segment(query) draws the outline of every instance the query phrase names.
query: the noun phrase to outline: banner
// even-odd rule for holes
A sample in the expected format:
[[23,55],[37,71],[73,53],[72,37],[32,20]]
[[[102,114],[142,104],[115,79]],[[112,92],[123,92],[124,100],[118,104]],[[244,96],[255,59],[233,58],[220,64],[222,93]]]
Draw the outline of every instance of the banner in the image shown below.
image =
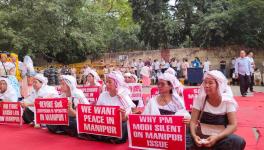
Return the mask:
[[129,83],[128,85],[131,92],[130,96],[132,100],[142,100],[142,85],[139,83]]
[[89,102],[96,103],[98,99],[100,94],[99,87],[100,86],[78,86],[78,89],[81,89],[85,95]]
[[122,136],[122,121],[121,117],[120,108],[119,106],[98,106],[83,104],[78,104],[77,109],[77,125],[78,133],[85,133],[99,135],[115,137],[117,137],[121,138]]
[[194,98],[196,98],[199,92],[199,88],[188,88],[184,89],[183,93],[184,99],[186,110],[191,111],[192,109],[193,102]]
[[35,120],[36,124],[40,124],[57,125],[67,125],[69,124],[68,111],[68,99],[66,98],[43,98],[39,99],[36,99],[35,102]]
[[158,95],[159,93],[158,87],[155,87],[151,88],[151,98]]
[[182,120],[183,120],[183,116],[173,116],[169,115],[165,116],[157,115],[129,115],[128,129],[129,141],[129,147],[131,148],[144,149],[166,149],[181,150],[185,150],[186,148],[186,130],[185,125]]
[[22,112],[20,102],[0,102],[0,124],[15,124],[22,125]]

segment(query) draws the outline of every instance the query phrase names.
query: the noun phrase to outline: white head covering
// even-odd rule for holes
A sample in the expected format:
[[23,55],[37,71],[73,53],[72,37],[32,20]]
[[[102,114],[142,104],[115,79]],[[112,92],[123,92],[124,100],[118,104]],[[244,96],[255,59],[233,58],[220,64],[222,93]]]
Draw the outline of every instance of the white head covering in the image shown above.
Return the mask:
[[130,93],[130,91],[127,85],[124,81],[124,77],[119,72],[115,71],[112,72],[106,75],[107,78],[110,78],[114,80],[116,88],[117,88],[117,95],[120,97],[120,101],[125,108],[127,108],[129,105],[126,99],[125,101],[124,98],[127,97],[123,95],[129,95]]
[[134,78],[136,83],[137,83],[138,79],[136,75],[134,74],[129,73],[125,73],[124,76],[125,77],[130,77]]
[[134,78],[136,83],[138,82],[138,79],[136,75],[135,74],[131,74],[131,78],[132,76]]
[[[178,93],[182,95],[183,95],[184,86],[183,88],[183,86],[175,76],[176,80],[176,88]],[[176,72],[173,68],[169,67],[165,72],[165,73],[169,73],[173,75],[174,77],[176,74]]]
[[0,77],[0,81],[5,81],[7,85],[7,88],[5,92],[4,93],[0,93],[0,99],[2,99],[4,101],[13,102],[17,102],[18,100],[18,96],[16,91],[10,83],[9,79],[7,78]]
[[26,65],[26,74],[29,76],[34,76],[35,72],[32,59],[31,60],[30,56],[25,56],[24,58],[24,62],[23,60],[25,67]]
[[44,86],[48,84],[48,79],[42,74],[39,73],[35,75],[34,78],[42,82],[44,84],[41,86]]
[[76,78],[70,75],[61,75],[61,80],[63,80],[67,85],[70,89],[72,99],[73,97],[74,99],[74,104],[76,107],[78,103],[88,104],[89,103],[82,90],[78,89],[77,88],[77,83]]
[[[178,94],[176,90],[176,89],[178,85],[177,84],[177,78],[173,75],[169,73],[165,73],[161,75],[157,78],[160,80],[161,78],[162,80],[169,81],[173,87],[172,90],[172,94],[174,98],[173,100],[175,100],[176,104],[180,106],[185,109],[185,104],[183,100]],[[180,101],[180,105],[179,103]]]
[[[233,93],[229,85],[228,86],[228,81],[225,76],[224,76],[222,72],[215,70],[211,70],[213,71],[209,71],[204,75],[204,79],[210,76],[214,78],[218,84],[218,91],[221,97],[221,100],[224,101],[229,102],[234,104],[237,109],[238,105],[236,101],[233,96]],[[205,100],[206,96],[206,94],[204,88],[204,82],[203,82],[200,87],[200,91],[199,94],[197,98],[200,100]]]
[[37,91],[36,92],[36,97],[43,98],[53,98],[58,97],[58,91],[54,88],[56,87],[54,87],[47,85],[48,83],[48,79],[42,74],[39,73],[35,75],[34,78],[42,82],[42,84],[41,88]]
[[175,76],[176,74],[176,72],[173,68],[169,67],[165,72],[165,73],[169,73]]
[[95,85],[98,85],[99,87],[100,83],[99,82],[97,82],[101,80],[97,72],[91,69],[89,69],[88,72],[88,74],[86,75],[91,74],[94,78]]

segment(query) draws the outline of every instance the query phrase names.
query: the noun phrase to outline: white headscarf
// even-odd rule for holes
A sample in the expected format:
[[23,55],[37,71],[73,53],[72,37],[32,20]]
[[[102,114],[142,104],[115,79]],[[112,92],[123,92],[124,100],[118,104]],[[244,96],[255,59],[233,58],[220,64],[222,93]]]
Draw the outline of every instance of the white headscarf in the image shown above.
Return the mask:
[[35,72],[32,59],[31,60],[30,56],[26,56],[25,55],[24,60],[23,62],[26,67],[26,74],[29,76],[34,76],[35,74]]
[[76,78],[70,75],[61,75],[61,80],[63,80],[67,85],[70,89],[71,97],[74,98],[74,104],[76,107],[78,103],[86,104],[90,104],[89,103],[82,90],[78,89],[77,88],[77,83]]
[[0,99],[4,100],[2,101],[13,102],[17,102],[18,100],[17,92],[16,91],[10,83],[9,79],[7,78],[0,77],[0,81],[5,81],[7,85],[7,88],[5,92],[4,93],[0,93]]
[[127,85],[124,80],[124,77],[118,72],[114,71],[106,75],[107,78],[110,78],[114,80],[117,91],[117,96],[119,96],[119,99],[122,104],[125,108],[129,107],[129,105],[126,99],[125,101],[124,98],[127,97],[123,95],[129,95],[130,93],[130,91]]
[[165,73],[169,73],[175,76],[176,74],[176,72],[173,68],[169,67],[165,72]]
[[[236,101],[233,96],[233,93],[229,85],[228,86],[228,81],[225,76],[224,76],[222,72],[215,70],[211,70],[213,71],[209,71],[204,75],[204,79],[210,76],[214,78],[218,84],[218,91],[221,97],[222,102],[229,102],[234,104],[237,109],[238,105]],[[204,82],[203,82],[200,87],[200,91],[198,96],[197,98],[204,101],[206,97],[206,94],[204,88]]]
[[56,88],[48,85],[47,86],[48,82],[48,79],[42,74],[39,73],[35,75],[34,78],[42,82],[42,84],[41,88],[37,91],[36,92],[36,96],[39,98],[53,98],[58,97],[58,93],[56,89],[54,89]]
[[138,82],[138,79],[136,75],[135,74],[131,74],[131,78],[132,76],[134,78],[136,83]]
[[89,69],[88,72],[87,76],[89,74],[91,74],[94,78],[95,85],[99,86],[102,85],[98,82],[101,80],[97,72],[91,69]]
[[[185,104],[183,100],[178,94],[176,90],[176,89],[178,86],[177,82],[177,78],[173,75],[169,73],[165,73],[161,75],[157,78],[160,80],[161,79],[167,81],[169,81],[171,84],[173,88],[172,89],[172,94],[174,98],[173,100],[175,100],[176,104],[179,105],[181,105],[184,110],[185,108]],[[179,103],[180,101],[180,104]]]
[[[182,84],[181,84],[177,78],[176,79],[176,86],[177,92],[182,95],[183,95],[183,92],[184,88]],[[176,72],[173,68],[169,67],[165,72],[165,73],[169,73],[173,75],[174,77],[176,74]]]
[[130,77],[134,78],[134,79],[137,84],[138,80],[138,79],[136,75],[134,74],[129,73],[125,73],[124,76],[126,77]]

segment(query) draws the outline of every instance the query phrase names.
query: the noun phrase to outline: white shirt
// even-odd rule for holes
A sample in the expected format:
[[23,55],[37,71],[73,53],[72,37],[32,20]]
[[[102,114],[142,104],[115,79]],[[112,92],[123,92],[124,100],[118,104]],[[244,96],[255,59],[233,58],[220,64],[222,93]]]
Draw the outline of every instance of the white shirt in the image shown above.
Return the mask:
[[173,61],[172,60],[171,65],[173,68],[177,67],[177,61]]
[[206,72],[210,70],[210,65],[211,65],[210,61],[206,61],[204,62],[204,66],[203,70]]
[[250,69],[251,73],[254,73],[254,59],[251,57],[247,57],[249,60],[251,65]]
[[181,62],[177,62],[177,70],[180,71],[181,69]]
[[145,66],[141,69],[140,74],[148,77],[150,76],[150,68],[147,66]]
[[163,106],[160,106],[157,101],[157,97],[159,96],[154,96],[156,97],[151,98],[148,102],[146,106],[144,111],[143,111],[142,115],[161,115],[159,109],[163,109],[176,112],[175,115],[180,116],[184,116],[184,118],[191,118],[191,117],[187,110],[183,109],[177,109],[177,108],[176,104],[172,101],[167,105]]
[[142,67],[144,67],[144,62],[139,62],[138,66],[141,70]]
[[166,62],[164,66],[164,68],[169,68],[170,66],[169,62]]
[[101,93],[99,97],[96,105],[109,106],[121,106],[119,107],[126,110],[126,114],[132,113],[131,112],[131,108],[132,108],[136,107],[134,103],[133,103],[131,99],[128,95],[124,95],[123,98],[123,99],[127,104],[128,105],[127,108],[125,108],[118,96],[111,97],[107,91],[106,91],[102,93]]
[[[206,101],[205,108],[204,107],[204,112],[207,112],[212,114],[221,115],[225,115],[227,113],[232,112],[236,112],[236,108],[234,104],[230,102],[221,102],[221,104],[219,106],[215,107],[210,104]],[[204,102],[199,99],[195,99],[193,103],[193,108],[198,109],[196,110],[201,110],[203,106]]]
[[159,70],[160,69],[160,65],[159,61],[155,61],[157,62],[154,62],[154,70]]

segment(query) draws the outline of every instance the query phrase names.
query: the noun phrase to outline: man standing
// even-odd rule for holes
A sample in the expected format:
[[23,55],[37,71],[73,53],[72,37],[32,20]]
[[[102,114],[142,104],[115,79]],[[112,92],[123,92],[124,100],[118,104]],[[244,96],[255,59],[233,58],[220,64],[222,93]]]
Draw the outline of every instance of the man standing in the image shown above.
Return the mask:
[[251,65],[250,70],[250,74],[251,72],[250,77],[250,82],[249,89],[250,87],[250,92],[253,92],[254,79],[254,75],[255,65],[253,57],[253,53],[254,52],[250,51],[247,56],[249,60]]
[[226,77],[226,60],[225,62],[224,57],[221,57],[220,66],[220,70]]
[[210,69],[211,64],[209,60],[208,59],[207,57],[206,60],[203,65],[203,72],[205,73],[211,70]]
[[250,80],[250,71],[251,65],[249,60],[246,56],[246,52],[243,50],[241,51],[240,52],[240,56],[241,57],[237,58],[235,65],[235,71],[236,77],[238,77],[239,78],[240,90],[242,96],[245,97],[247,93],[246,93],[249,86]]

